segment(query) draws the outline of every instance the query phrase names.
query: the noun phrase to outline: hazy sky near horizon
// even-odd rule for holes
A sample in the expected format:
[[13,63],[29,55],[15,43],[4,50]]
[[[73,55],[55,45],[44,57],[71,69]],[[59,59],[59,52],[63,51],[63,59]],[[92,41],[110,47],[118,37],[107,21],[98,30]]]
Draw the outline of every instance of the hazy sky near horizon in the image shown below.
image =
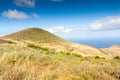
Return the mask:
[[0,34],[1,36],[17,31],[27,28],[33,27],[37,27],[42,28],[49,31],[66,39],[96,39],[119,38],[120,36],[120,0],[0,0]]

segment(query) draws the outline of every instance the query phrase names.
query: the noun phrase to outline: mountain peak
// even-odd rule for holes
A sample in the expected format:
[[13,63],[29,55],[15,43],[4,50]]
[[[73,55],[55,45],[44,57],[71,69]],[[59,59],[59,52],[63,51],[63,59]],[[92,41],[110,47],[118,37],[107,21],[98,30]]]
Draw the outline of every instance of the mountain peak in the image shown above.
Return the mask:
[[63,39],[45,30],[38,28],[30,28],[23,30],[7,35],[2,37],[5,38],[15,39],[26,40],[31,41],[44,43],[55,42],[65,42],[67,41]]

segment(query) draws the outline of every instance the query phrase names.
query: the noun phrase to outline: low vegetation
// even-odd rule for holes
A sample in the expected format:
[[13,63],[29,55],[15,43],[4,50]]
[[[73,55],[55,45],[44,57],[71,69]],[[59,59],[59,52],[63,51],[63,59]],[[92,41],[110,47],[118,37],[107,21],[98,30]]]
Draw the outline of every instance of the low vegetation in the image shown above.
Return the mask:
[[9,44],[15,44],[15,42],[8,40],[6,40],[0,39],[0,44],[8,43]]
[[46,48],[39,47],[32,44],[28,44],[27,46],[18,44],[1,44],[0,47],[0,80],[119,80],[120,78],[120,60],[118,59],[105,59],[98,57],[100,56],[92,57],[85,57],[85,58],[80,55],[74,53],[61,51],[58,52],[54,50],[50,50]]
[[44,30],[37,28],[30,28],[25,30],[24,30],[5,36],[0,39],[0,80],[120,80],[120,57],[118,56],[114,57],[113,59],[109,59],[107,54],[105,54],[102,50],[89,46],[85,45],[81,45],[69,42],[50,33]]
[[[42,51],[44,47],[45,51],[47,49],[53,49],[59,51],[63,51],[67,54],[69,55],[69,52],[71,55],[71,51],[73,53],[78,53],[76,54],[72,54],[75,56],[79,56],[79,57],[81,56],[77,54],[81,54],[83,56],[98,56],[108,58],[110,57],[106,54],[101,50],[100,50],[97,48],[87,45],[78,44],[71,42],[70,42],[59,37],[49,32],[39,28],[27,28],[29,29],[25,29],[11,34],[6,35],[0,38],[5,39],[6,39],[16,42],[14,43],[29,44],[28,47],[34,48],[38,48],[40,49],[42,45]],[[9,44],[12,44],[12,42],[9,42]],[[33,44],[37,44],[35,45],[31,45],[31,43]],[[48,50],[47,52],[49,53]],[[65,52],[66,51],[68,52]]]
[[120,56],[117,56],[113,59],[119,59],[120,61]]

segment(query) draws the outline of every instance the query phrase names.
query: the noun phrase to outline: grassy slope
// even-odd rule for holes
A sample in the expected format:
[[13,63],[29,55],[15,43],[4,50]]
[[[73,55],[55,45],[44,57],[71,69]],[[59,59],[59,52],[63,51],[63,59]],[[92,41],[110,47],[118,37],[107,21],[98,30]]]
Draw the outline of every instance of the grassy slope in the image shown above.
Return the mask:
[[[40,47],[42,43],[34,43],[33,45],[27,44],[26,43],[14,40],[3,40],[5,39],[1,40],[0,49],[0,80],[119,80],[120,78],[120,59],[106,59],[100,58],[97,56],[95,58],[93,57],[84,57],[84,59],[81,55],[70,53],[74,51],[72,50],[77,50],[79,54],[79,52],[83,53],[87,55],[92,53],[93,55],[97,55],[99,54],[99,50],[98,50],[95,48],[85,45],[81,45],[73,43],[69,43],[71,44],[64,43],[68,45],[63,45],[64,40],[59,38],[56,42],[58,41],[59,42],[61,41],[63,43],[58,43],[61,45],[55,44],[57,43],[51,43],[55,40],[53,40],[49,43],[43,45],[49,46],[47,45],[49,45],[53,47],[56,45],[57,45],[57,48],[61,48],[61,50],[63,50],[63,46],[71,52],[56,51],[56,49],[54,49],[50,50],[46,48]],[[38,33],[40,31],[36,31],[39,29],[34,28],[35,32],[33,33],[31,33],[31,29],[26,29],[28,30],[26,33],[26,30],[14,34],[15,35],[14,37],[11,35],[5,37],[9,38],[17,38],[22,39],[20,38],[27,40],[31,40],[39,42],[37,35]],[[45,43],[49,41],[46,37],[44,37],[45,41]],[[35,38],[31,38],[31,36],[32,36],[36,34]],[[55,39],[53,34],[53,38],[50,37],[49,39]],[[24,34],[21,34],[23,33],[24,31]],[[40,42],[42,42],[41,39]],[[33,27],[32,30],[33,32]],[[95,53],[98,52],[97,54]],[[28,35],[29,33],[29,37]]]
[[13,42],[9,40],[1,39],[0,40],[0,44],[11,43],[12,45]]
[[26,29],[12,34],[4,36],[3,38],[17,39],[22,40],[20,39],[25,40],[27,40],[37,42],[43,43],[52,42],[67,42],[61,38],[58,37],[53,34],[50,33],[42,29],[36,28],[28,28],[30,29]]
[[57,51],[61,50],[59,51],[64,51],[76,53],[81,54],[83,56],[98,56],[108,58],[110,57],[108,56],[102,51],[94,47],[86,45],[79,44],[73,43],[58,43],[60,44],[52,43],[39,43],[38,45],[38,43],[35,45],[46,47],[52,49],[59,50]]
[[18,44],[0,44],[0,80],[119,80],[120,76],[120,60],[108,59],[99,59],[97,56],[96,58],[88,57],[84,58],[80,56],[74,55],[68,54],[70,53],[57,52],[54,50],[50,50],[42,48],[40,48],[32,46],[32,47],[24,45]]
[[52,49],[60,50],[64,51],[68,51],[80,54],[84,56],[99,56],[108,58],[109,57],[100,50],[94,47],[93,47],[86,45],[82,45],[69,42],[56,36],[55,35],[48,32],[42,29],[36,28],[30,28],[25,30],[23,30],[9,35],[2,37],[5,38],[6,38],[18,40],[24,40],[28,42],[29,40],[29,42],[31,41],[35,44],[36,44],[40,46],[46,47]]
[[112,46],[109,48],[102,48],[101,50],[112,57],[120,56],[120,46]]

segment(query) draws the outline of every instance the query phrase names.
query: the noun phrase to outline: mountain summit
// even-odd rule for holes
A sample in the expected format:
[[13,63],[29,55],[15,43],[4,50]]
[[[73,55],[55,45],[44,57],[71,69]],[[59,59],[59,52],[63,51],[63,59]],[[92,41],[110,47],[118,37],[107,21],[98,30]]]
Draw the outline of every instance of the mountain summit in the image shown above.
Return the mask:
[[49,32],[39,28],[30,28],[17,32],[4,36],[3,38],[17,39],[23,40],[27,40],[37,42],[43,43],[54,42],[65,42],[67,41]]

